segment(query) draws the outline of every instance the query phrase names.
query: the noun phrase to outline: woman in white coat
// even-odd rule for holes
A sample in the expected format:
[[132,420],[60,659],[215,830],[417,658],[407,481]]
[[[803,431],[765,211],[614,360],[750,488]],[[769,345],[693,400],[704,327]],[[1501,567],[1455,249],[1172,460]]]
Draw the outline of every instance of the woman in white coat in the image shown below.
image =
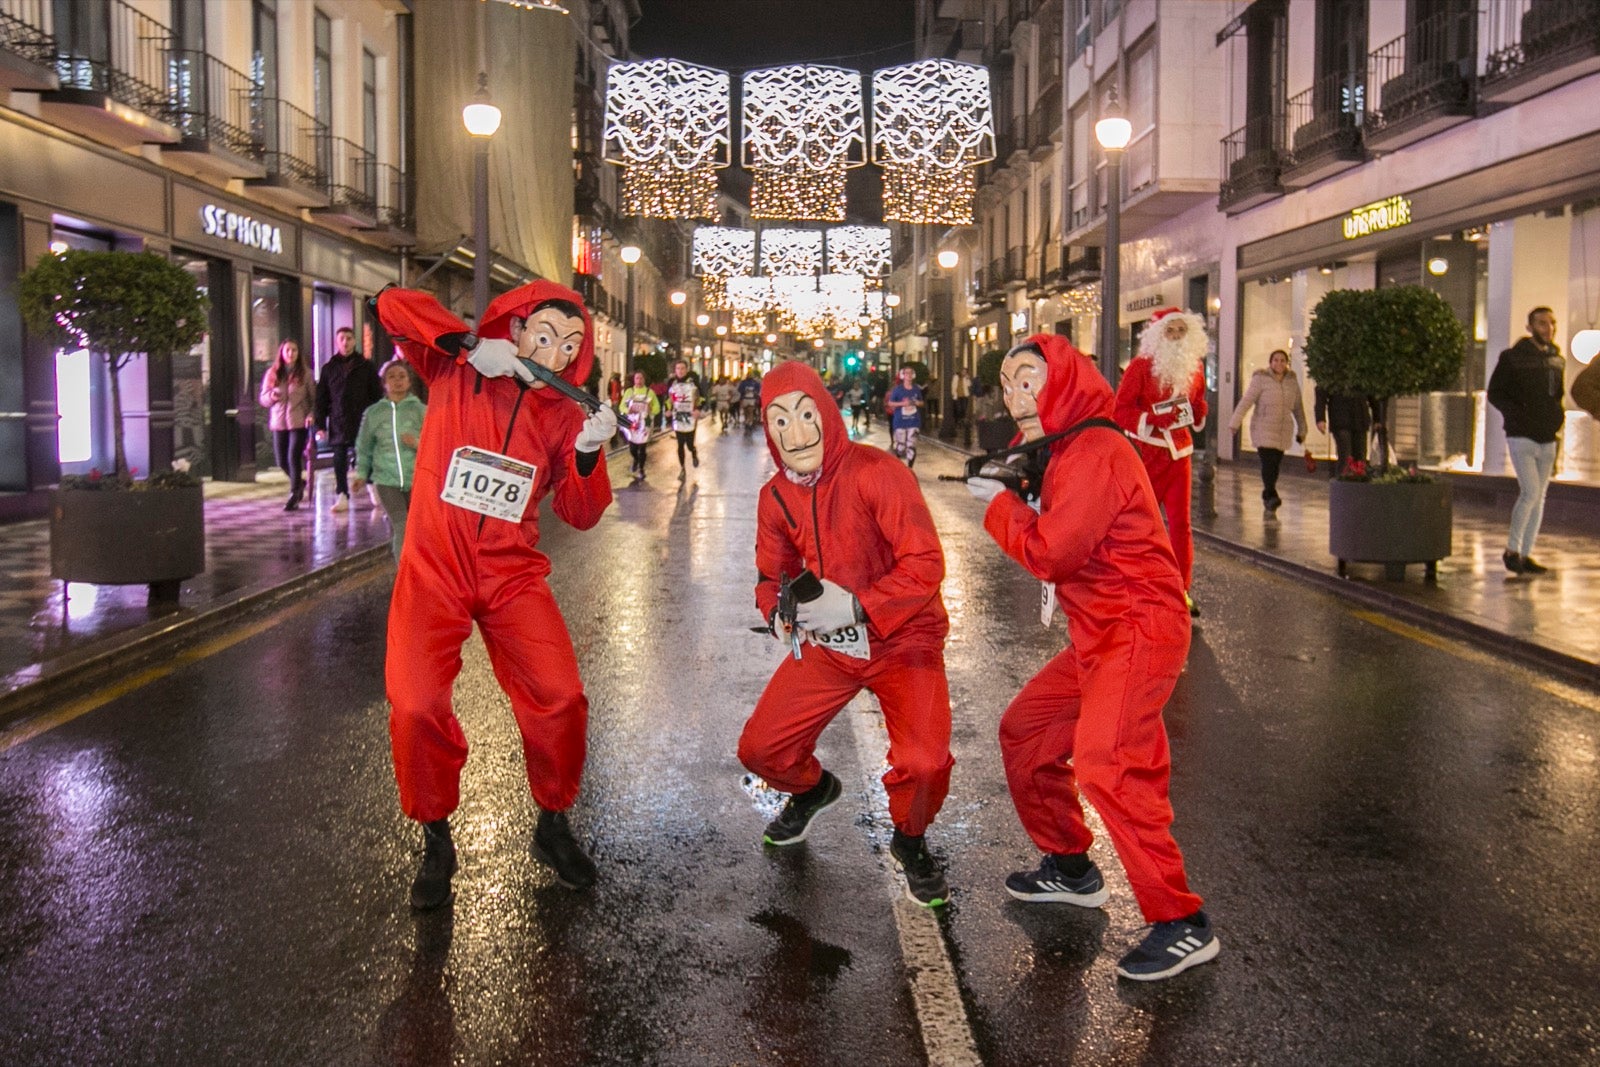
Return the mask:
[[1286,351],[1276,350],[1270,354],[1268,368],[1256,371],[1231,419],[1231,429],[1236,433],[1242,426],[1246,413],[1254,409],[1250,422],[1250,436],[1259,456],[1263,487],[1262,498],[1268,511],[1275,511],[1281,504],[1276,485],[1282,458],[1291,440],[1303,445],[1306,435],[1306,422],[1300,385],[1296,376],[1289,368],[1289,357]]

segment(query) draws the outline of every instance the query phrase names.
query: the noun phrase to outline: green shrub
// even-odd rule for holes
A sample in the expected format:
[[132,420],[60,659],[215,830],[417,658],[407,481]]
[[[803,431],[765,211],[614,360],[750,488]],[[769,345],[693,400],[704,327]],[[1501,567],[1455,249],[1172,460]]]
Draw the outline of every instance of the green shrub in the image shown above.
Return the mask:
[[1305,343],[1307,371],[1317,384],[1334,393],[1380,399],[1452,388],[1460,377],[1468,336],[1444,298],[1421,286],[1403,286],[1367,290],[1333,290],[1317,306]]

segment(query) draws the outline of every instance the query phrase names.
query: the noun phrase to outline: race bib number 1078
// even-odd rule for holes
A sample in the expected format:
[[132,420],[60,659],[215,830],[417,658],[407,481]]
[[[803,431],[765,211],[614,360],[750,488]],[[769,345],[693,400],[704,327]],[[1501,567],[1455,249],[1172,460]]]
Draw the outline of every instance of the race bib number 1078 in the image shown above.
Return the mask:
[[536,466],[503,455],[471,447],[461,447],[453,453],[440,498],[450,504],[485,516],[519,523],[533,492],[537,470]]

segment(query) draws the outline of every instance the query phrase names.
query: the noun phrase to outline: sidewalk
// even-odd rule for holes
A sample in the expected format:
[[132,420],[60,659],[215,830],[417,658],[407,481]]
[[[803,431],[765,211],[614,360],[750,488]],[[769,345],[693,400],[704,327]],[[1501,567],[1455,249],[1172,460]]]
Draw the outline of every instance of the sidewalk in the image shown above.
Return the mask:
[[273,470],[253,484],[211,482],[205,485],[207,571],[183,583],[178,603],[149,605],[147,586],[65,585],[50,578],[48,522],[36,520],[0,526],[0,717],[12,707],[33,701],[51,683],[92,670],[107,660],[154,649],[173,639],[176,632],[246,611],[288,589],[337,577],[388,558],[389,527],[381,508],[369,506],[363,493],[346,514],[333,516],[327,509],[333,497],[332,471],[321,472],[313,502],[290,514],[281,509],[287,494],[287,476]]
[[[1215,516],[1205,517],[1200,482],[1195,481],[1194,528],[1197,541],[1324,588],[1415,624],[1454,635],[1505,654],[1509,662],[1542,666],[1591,685],[1600,685],[1600,532],[1552,517],[1549,507],[1534,554],[1552,573],[1538,578],[1509,575],[1502,563],[1510,508],[1490,505],[1457,493],[1453,505],[1453,555],[1439,563],[1436,583],[1425,583],[1421,566],[1409,567],[1405,582],[1387,582],[1382,565],[1349,564],[1349,578],[1337,577],[1335,559],[1328,552],[1327,474],[1298,475],[1286,461],[1278,487],[1285,504],[1271,517],[1261,508],[1259,472],[1253,460],[1218,464],[1214,486]],[[966,454],[976,454],[930,435],[921,439]]]

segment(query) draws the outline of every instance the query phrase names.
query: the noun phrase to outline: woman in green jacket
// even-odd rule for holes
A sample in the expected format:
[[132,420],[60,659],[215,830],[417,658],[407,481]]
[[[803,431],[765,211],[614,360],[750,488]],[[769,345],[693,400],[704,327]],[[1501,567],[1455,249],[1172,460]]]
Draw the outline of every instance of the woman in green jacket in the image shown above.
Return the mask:
[[370,406],[363,414],[356,441],[356,470],[352,490],[359,493],[369,480],[376,486],[380,501],[390,520],[392,553],[397,561],[402,548],[411,493],[418,442],[426,409],[424,403],[412,394],[412,371],[402,359],[393,359],[383,368],[382,377],[386,398]]

